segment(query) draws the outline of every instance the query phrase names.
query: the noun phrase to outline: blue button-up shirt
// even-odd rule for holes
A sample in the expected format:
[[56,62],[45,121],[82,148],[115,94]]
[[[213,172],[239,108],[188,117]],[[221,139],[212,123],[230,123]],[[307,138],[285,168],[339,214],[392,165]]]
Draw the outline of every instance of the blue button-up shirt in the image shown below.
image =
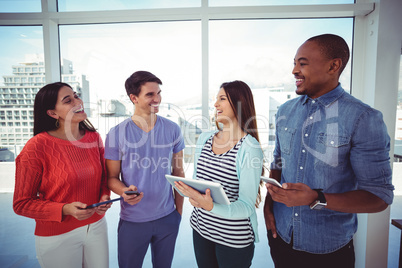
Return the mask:
[[[282,170],[281,183],[303,183],[314,189],[323,189],[323,193],[340,193],[356,190],[365,190],[383,199],[387,204],[391,204],[393,199],[393,188],[389,154],[390,144],[390,138],[380,112],[361,102],[343,90],[340,84],[335,89],[317,99],[312,99],[305,95],[289,101],[282,105],[278,110],[276,118],[276,146],[274,152],[274,160],[270,168]],[[312,210],[307,206],[286,207],[283,203],[274,202],[274,211],[277,230],[282,239],[289,244],[293,234],[293,249],[322,254],[332,252],[346,245],[352,238],[357,229],[357,214],[333,211],[325,208],[321,210]]]

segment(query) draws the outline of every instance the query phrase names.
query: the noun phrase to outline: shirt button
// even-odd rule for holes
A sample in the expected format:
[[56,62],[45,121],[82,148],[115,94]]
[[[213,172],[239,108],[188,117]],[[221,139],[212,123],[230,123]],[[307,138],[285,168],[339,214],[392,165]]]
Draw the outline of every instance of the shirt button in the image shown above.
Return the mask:
[[303,148],[302,152],[305,153],[306,152]]
[[315,100],[312,100],[313,105],[315,102]]
[[329,142],[333,145],[334,143],[334,141]]
[[312,115],[311,117],[310,115],[310,119],[313,119]]
[[308,134],[305,134],[305,137],[308,137]]
[[285,128],[285,130],[286,132],[288,128]]
[[298,217],[298,213],[295,213],[295,216]]
[[301,165],[300,167],[301,171],[303,168]]

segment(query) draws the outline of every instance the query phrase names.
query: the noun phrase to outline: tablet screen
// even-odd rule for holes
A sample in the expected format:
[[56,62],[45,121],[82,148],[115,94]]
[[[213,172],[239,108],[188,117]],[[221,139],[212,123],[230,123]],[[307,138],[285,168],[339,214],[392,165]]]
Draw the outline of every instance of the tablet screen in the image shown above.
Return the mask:
[[211,191],[211,196],[214,202],[216,203],[229,205],[231,203],[230,202],[226,194],[223,189],[222,185],[216,182],[214,182],[202,180],[191,179],[187,178],[179,177],[171,175],[165,175],[166,178],[173,187],[183,196],[186,196],[181,193],[181,192],[177,190],[174,184],[175,181],[182,181],[186,184],[195,189],[201,193],[205,193],[206,189],[210,189]]

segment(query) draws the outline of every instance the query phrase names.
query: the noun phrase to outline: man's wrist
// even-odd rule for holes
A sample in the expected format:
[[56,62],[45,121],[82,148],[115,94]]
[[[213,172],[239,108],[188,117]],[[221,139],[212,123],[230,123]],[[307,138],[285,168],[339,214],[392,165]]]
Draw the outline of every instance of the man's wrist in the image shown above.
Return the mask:
[[313,189],[317,194],[317,199],[313,201],[310,205],[310,209],[319,210],[327,206],[327,202],[324,193],[323,194],[322,189]]

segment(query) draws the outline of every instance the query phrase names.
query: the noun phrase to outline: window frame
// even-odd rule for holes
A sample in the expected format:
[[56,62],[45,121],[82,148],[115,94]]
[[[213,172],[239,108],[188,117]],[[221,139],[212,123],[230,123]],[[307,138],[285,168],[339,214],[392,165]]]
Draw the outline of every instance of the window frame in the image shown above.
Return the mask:
[[[201,0],[201,7],[187,8],[173,8],[153,9],[106,11],[64,12],[57,12],[57,0],[42,0],[42,12],[30,13],[0,13],[0,25],[42,25],[44,43],[46,83],[61,80],[60,62],[59,25],[101,24],[109,23],[176,21],[183,21],[196,20],[201,21],[201,48],[202,66],[201,70],[202,84],[202,116],[208,118],[208,104],[209,96],[208,92],[209,82],[208,68],[209,64],[209,20],[261,19],[272,19],[319,18],[330,18],[363,17],[374,11],[375,7],[374,3],[337,4],[319,5],[262,6],[241,6],[219,7],[210,7],[207,0]],[[209,129],[205,121],[201,129]]]

